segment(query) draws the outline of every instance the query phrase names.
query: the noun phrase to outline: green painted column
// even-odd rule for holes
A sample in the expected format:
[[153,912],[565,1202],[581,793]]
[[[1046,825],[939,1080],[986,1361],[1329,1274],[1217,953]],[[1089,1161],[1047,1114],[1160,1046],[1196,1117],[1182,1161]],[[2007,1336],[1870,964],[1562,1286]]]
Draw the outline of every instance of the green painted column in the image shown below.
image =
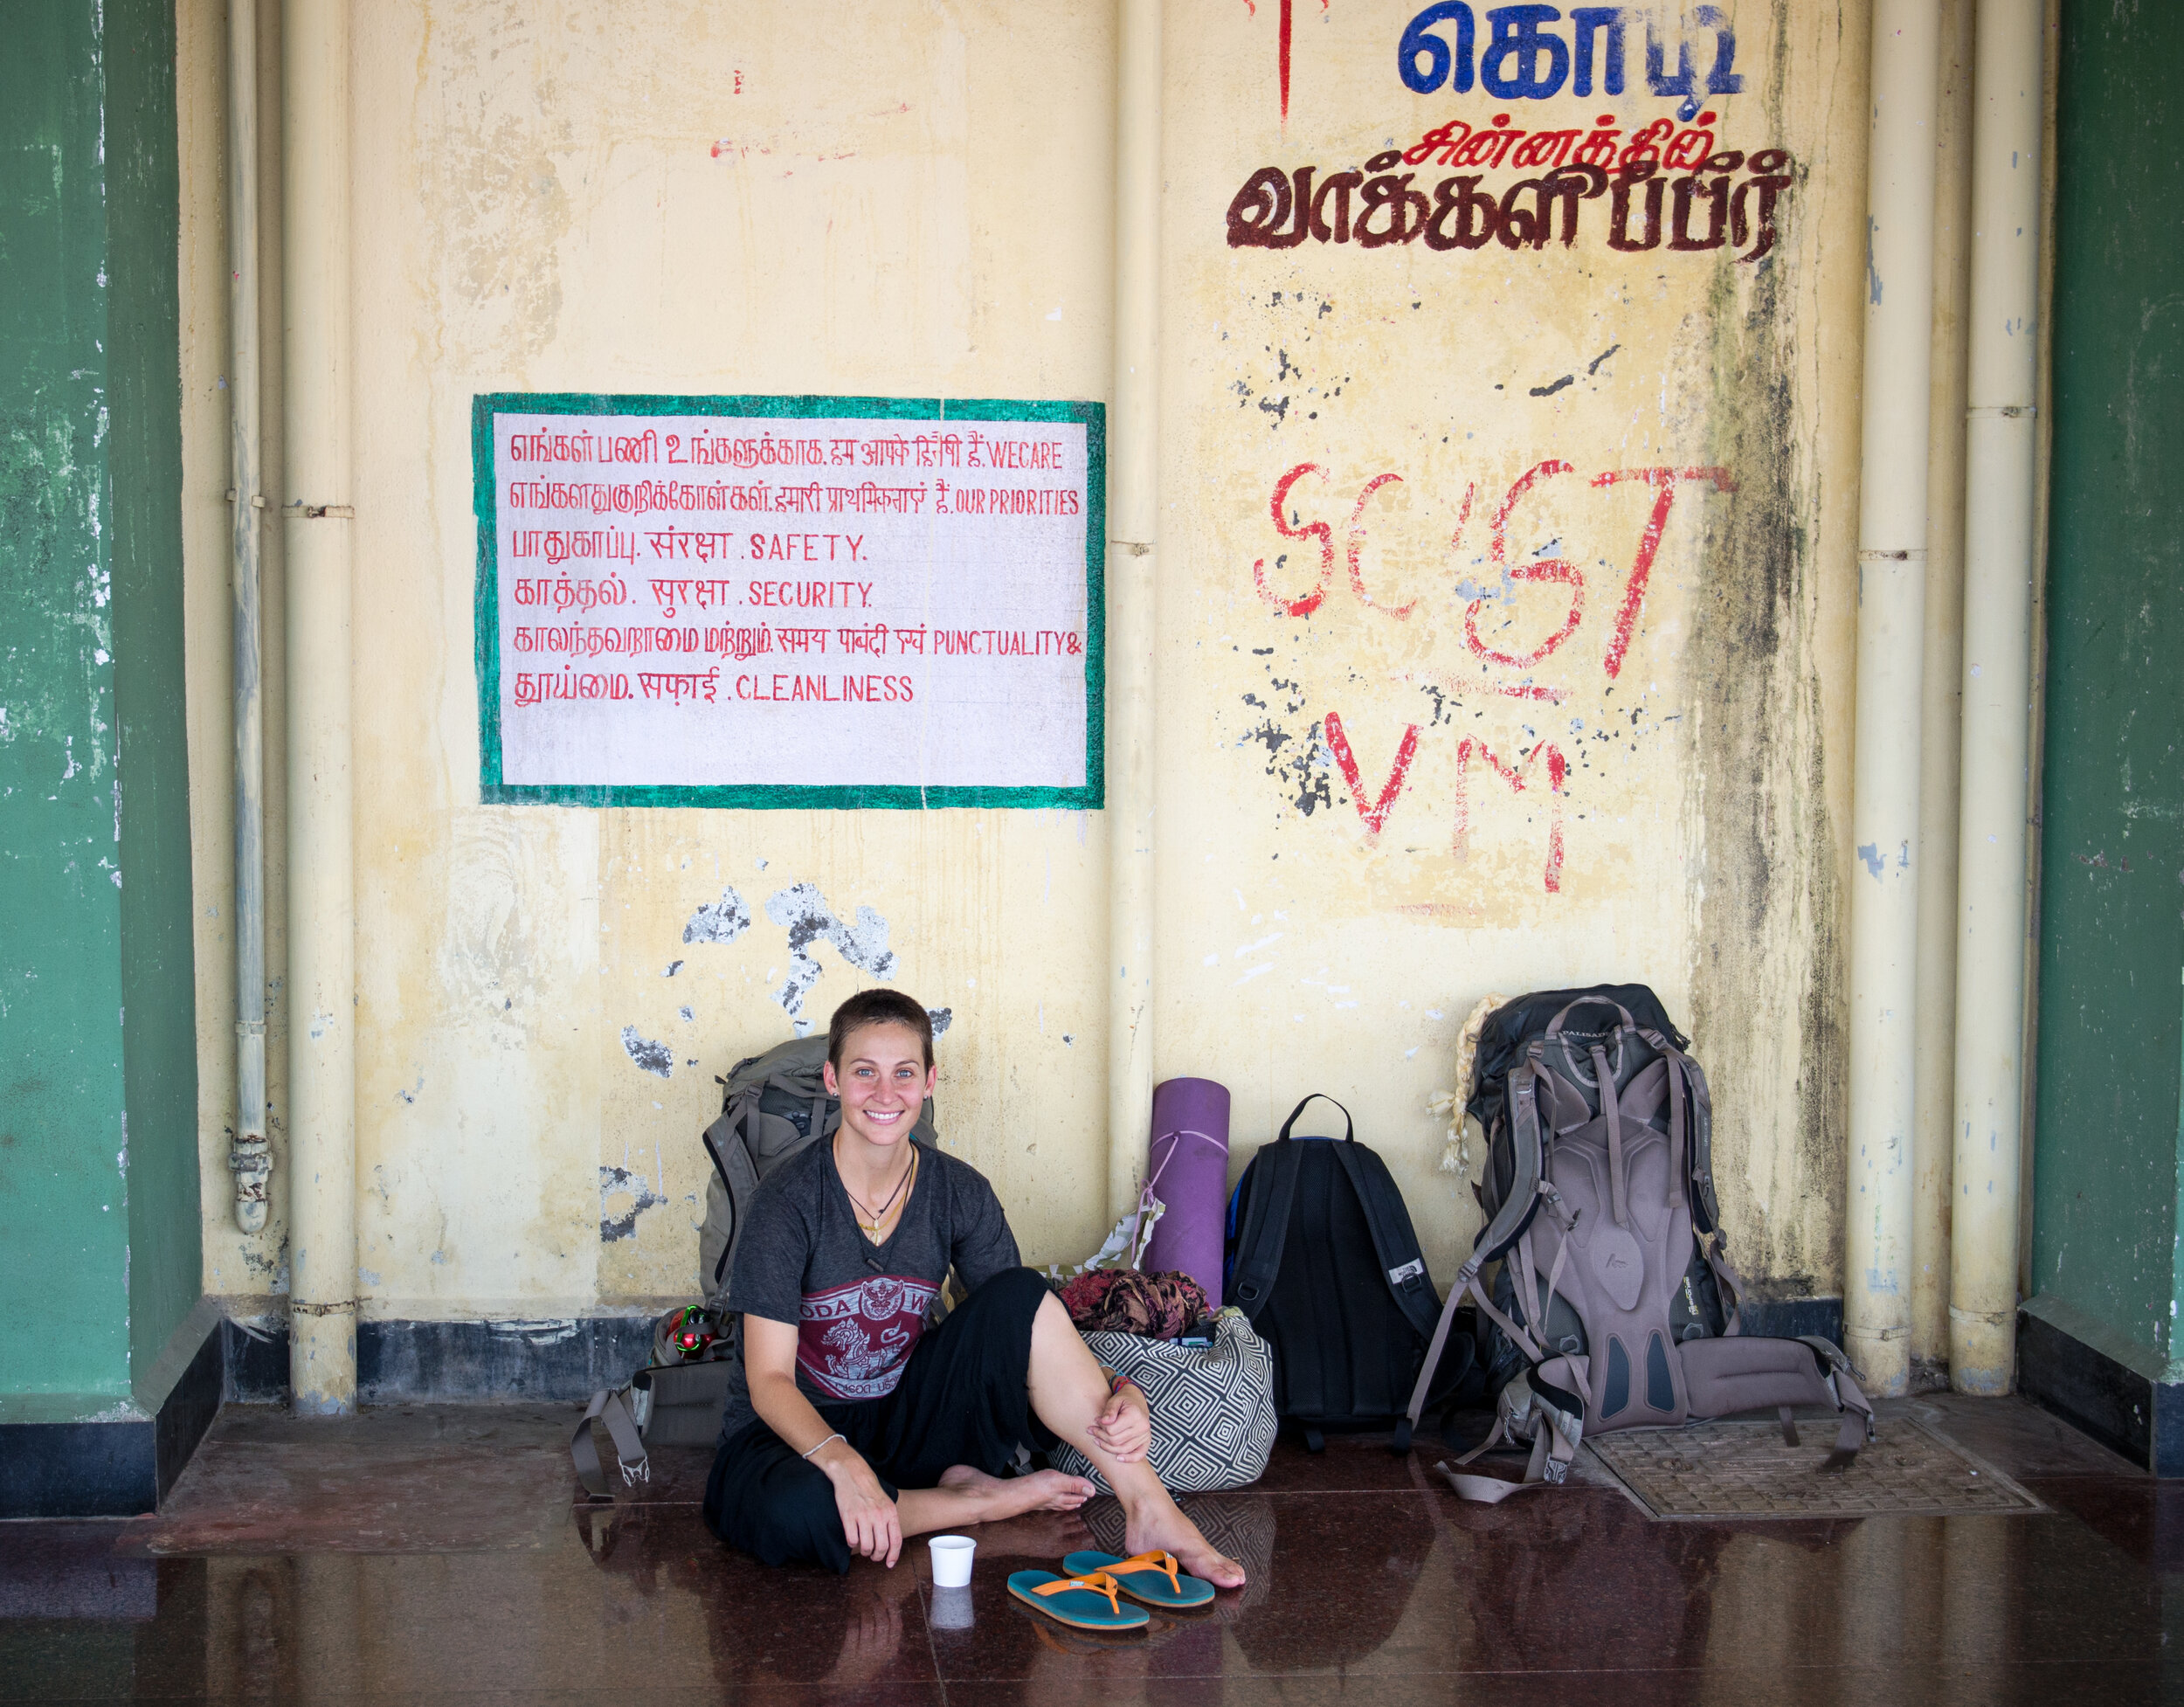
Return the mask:
[[2184,439],[2184,296],[2176,272],[2184,218],[2184,5],[2064,0],[2061,42],[2054,337],[2054,418],[2041,905],[2032,1312],[2157,1383],[2183,1379],[2176,1319],[2184,1296],[2178,1241],[2184,1184],[2184,527],[2179,518]]
[[176,141],[172,6],[149,0],[56,0],[10,10],[0,65],[0,1426],[149,1419],[167,1398],[177,1338],[201,1294],[180,513]]

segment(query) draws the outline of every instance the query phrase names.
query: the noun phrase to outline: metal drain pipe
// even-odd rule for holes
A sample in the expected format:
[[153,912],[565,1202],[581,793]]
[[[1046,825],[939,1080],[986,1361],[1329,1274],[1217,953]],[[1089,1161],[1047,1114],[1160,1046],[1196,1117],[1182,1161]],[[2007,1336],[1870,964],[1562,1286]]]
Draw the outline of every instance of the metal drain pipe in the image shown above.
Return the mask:
[[1868,240],[1853,793],[1849,1166],[1844,1296],[1846,1345],[1870,1393],[1898,1395],[1908,1390],[1915,1181],[1918,875],[1911,855],[1918,840],[1936,152],[1940,24],[1939,0],[1876,0],[1872,20]]
[[2043,10],[2042,0],[1981,0],[1976,25],[1973,156],[1973,244],[1966,435],[1966,504],[1950,1330],[1952,1385],[1961,1393],[2003,1394],[2014,1383],[2024,1060],[2035,501]]
[[260,490],[260,410],[258,159],[258,74],[256,13],[253,0],[232,0],[228,28],[228,247],[231,264],[229,394],[231,402],[234,869],[232,898],[237,1011],[237,1110],[231,1154],[236,1222],[244,1233],[257,1234],[266,1227],[271,1159],[266,1124],[265,831],[260,579],[261,518],[266,504]]
[[1162,42],[1162,0],[1122,0],[1118,41],[1114,380],[1109,425],[1109,474],[1107,553],[1106,812],[1109,867],[1108,1214],[1125,1214],[1137,1202],[1138,1175],[1150,1136],[1153,1061],[1155,625],[1158,457],[1158,328]]
[[351,749],[351,427],[349,0],[287,0],[284,28],[286,386],[288,743],[288,923],[290,1108],[291,1377],[294,1406],[300,1414],[349,1414],[356,1407],[355,978]]

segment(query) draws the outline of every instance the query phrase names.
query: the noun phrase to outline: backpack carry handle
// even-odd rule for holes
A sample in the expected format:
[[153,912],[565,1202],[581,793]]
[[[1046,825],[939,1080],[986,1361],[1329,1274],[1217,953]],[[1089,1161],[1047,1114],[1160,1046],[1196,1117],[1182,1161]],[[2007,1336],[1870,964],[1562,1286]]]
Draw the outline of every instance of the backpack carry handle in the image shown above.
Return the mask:
[[1280,1130],[1279,1140],[1290,1139],[1292,1129],[1308,1104],[1315,1099],[1328,1101],[1344,1112],[1345,1120],[1344,1142],[1354,1143],[1354,1123],[1345,1106],[1323,1093],[1311,1093],[1299,1102]]
[[1555,1015],[1545,1029],[1545,1037],[1549,1040],[1559,1039],[1565,1019],[1572,1012],[1580,1008],[1591,1006],[1611,1007],[1620,1015],[1624,1028],[1637,1029],[1631,1012],[1620,1004],[1600,997],[1586,997],[1572,1002]]

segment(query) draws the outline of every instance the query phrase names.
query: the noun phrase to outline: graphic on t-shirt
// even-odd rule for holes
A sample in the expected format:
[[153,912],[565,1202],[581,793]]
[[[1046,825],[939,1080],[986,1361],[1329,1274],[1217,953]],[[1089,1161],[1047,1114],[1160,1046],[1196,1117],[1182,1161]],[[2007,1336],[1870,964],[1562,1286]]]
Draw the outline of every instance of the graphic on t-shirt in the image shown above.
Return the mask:
[[896,1386],[904,1364],[923,1330],[926,1310],[938,1288],[915,1277],[878,1275],[820,1293],[805,1295],[801,1302],[798,1358],[805,1374],[826,1393],[847,1401],[884,1397]]

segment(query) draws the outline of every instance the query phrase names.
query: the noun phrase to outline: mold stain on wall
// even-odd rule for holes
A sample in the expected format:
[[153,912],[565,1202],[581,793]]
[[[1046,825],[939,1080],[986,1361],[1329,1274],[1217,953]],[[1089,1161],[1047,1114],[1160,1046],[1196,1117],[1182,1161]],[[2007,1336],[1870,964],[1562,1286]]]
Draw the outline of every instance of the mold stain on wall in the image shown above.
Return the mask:
[[[1722,1192],[1731,1246],[1765,1296],[1838,1292],[1842,1147],[1847,1129],[1847,925],[1838,866],[1840,833],[1829,806],[1826,709],[1820,665],[1821,573],[1814,522],[1822,506],[1821,473],[1806,447],[1817,400],[1800,394],[1800,322],[1812,310],[1798,298],[1793,245],[1743,276],[1727,262],[1717,266],[1704,317],[1714,392],[1709,412],[1712,456],[1740,470],[1740,496],[1709,535],[1693,621],[1696,754],[1689,839],[1701,883],[1690,973],[1693,1033],[1704,1054],[1717,1109],[1773,1106],[1773,1131],[1735,1118],[1717,1124],[1717,1173],[1746,1187]],[[1779,128],[1788,75],[1789,19],[1778,0],[1763,100]]]

